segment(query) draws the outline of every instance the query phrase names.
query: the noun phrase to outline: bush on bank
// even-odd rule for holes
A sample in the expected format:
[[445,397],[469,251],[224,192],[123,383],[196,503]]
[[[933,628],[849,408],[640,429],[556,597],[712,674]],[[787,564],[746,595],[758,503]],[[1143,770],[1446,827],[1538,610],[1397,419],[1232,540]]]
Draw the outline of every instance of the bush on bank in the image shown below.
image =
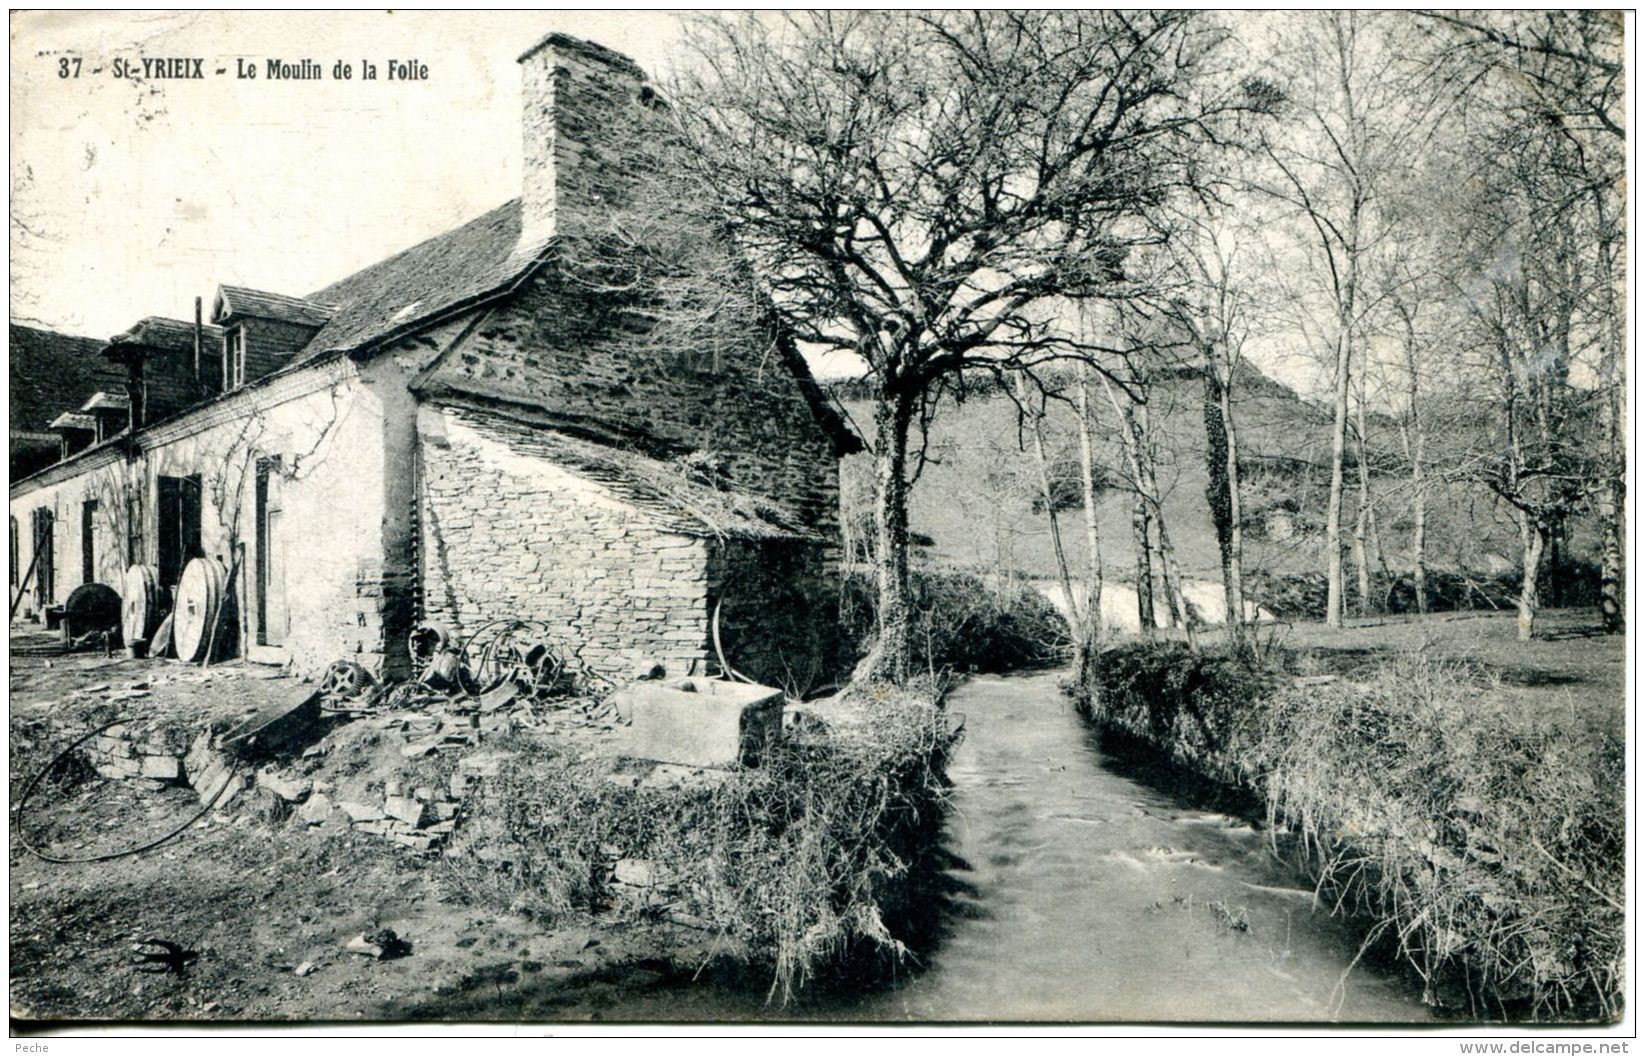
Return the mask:
[[[1047,598],[1027,587],[996,589],[974,574],[954,570],[916,569],[910,574],[914,617],[911,639],[917,669],[1000,672],[1037,668],[1058,662],[1065,656],[1068,643],[1067,624]],[[871,573],[856,571],[847,575],[841,609],[847,640],[861,642],[871,640],[875,629],[875,587]]]
[[[574,911],[601,911],[617,921],[688,915],[716,934],[719,947],[744,964],[771,973],[771,992],[786,1002],[830,962],[865,950],[896,959],[905,952],[894,926],[907,900],[910,869],[935,839],[947,799],[946,760],[957,739],[935,686],[914,684],[905,689],[869,688],[827,707],[824,720],[794,728],[758,767],[731,772],[721,783],[657,789],[611,780],[609,761],[577,758],[548,743],[524,742],[473,805],[465,852],[453,869],[470,895],[525,910],[546,920]],[[640,876],[622,875],[625,862]]]
[[1139,644],[1108,651],[1080,696],[1082,710],[1105,728],[1125,733],[1202,775],[1253,793],[1265,803],[1270,820],[1295,832],[1300,860],[1335,910],[1368,919],[1367,943],[1386,943],[1422,976],[1428,1001],[1482,1016],[1607,1019],[1620,1015],[1624,974],[1624,747],[1615,739],[1577,739],[1555,710],[1531,708],[1476,670],[1413,653],[1333,682],[1301,684],[1277,674],[1253,674],[1224,657],[1192,653],[1178,644]]

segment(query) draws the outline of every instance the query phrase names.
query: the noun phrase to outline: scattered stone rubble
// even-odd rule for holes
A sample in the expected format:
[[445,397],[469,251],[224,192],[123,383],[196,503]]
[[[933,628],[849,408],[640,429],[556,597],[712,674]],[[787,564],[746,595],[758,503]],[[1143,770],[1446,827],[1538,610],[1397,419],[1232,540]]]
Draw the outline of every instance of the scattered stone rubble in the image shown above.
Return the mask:
[[[311,827],[333,827],[393,843],[417,853],[451,852],[451,838],[466,816],[465,802],[515,754],[485,743],[496,736],[526,733],[550,738],[614,762],[607,780],[622,786],[658,789],[693,787],[723,781],[781,733],[783,697],[772,688],[695,678],[661,682],[654,668],[613,695],[552,689],[539,677],[504,681],[480,692],[466,679],[427,679],[383,688],[356,666],[341,661],[317,689],[295,703],[275,704],[226,731],[222,715],[189,728],[181,716],[150,718],[112,725],[84,747],[92,765],[104,778],[191,787],[202,805],[221,811],[242,796],[251,796],[271,820],[292,817]],[[618,891],[648,904],[664,901],[675,884],[648,862],[625,858],[614,848],[606,865]],[[103,684],[80,693],[116,705],[148,695],[149,683],[139,682],[118,690]],[[507,855],[488,848],[476,854]]]

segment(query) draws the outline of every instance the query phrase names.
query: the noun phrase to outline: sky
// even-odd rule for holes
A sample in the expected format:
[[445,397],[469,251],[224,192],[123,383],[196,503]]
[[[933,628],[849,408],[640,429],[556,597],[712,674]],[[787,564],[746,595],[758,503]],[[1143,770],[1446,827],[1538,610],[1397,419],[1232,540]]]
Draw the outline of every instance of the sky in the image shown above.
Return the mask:
[[[196,296],[209,300],[220,283],[302,296],[483,213],[519,194],[521,158],[519,54],[551,30],[587,38],[627,54],[656,76],[666,76],[682,35],[680,16],[666,12],[13,12],[11,17],[11,319],[103,339],[152,314],[190,320]],[[116,75],[144,58],[202,58],[203,80],[128,79]],[[278,81],[265,77],[268,59],[315,62],[325,74],[320,80]],[[388,66],[394,60],[426,66],[427,80],[390,80]],[[837,356],[812,361],[817,374],[837,374],[853,366]],[[1269,370],[1295,385],[1302,381],[1276,359]],[[350,63],[352,78],[333,77],[337,62]],[[238,77],[241,62],[256,68],[256,80]],[[364,61],[376,64],[378,80],[363,79]]]
[[[664,70],[681,28],[669,13],[484,12],[170,13],[14,12],[11,16],[11,318],[81,335],[111,337],[148,314],[192,319],[194,297],[209,297],[222,282],[302,296],[519,195],[521,147],[519,54],[550,30],[571,33],[623,51],[655,74]],[[115,76],[121,63],[168,56],[202,58],[205,80],[133,80]],[[269,81],[264,76],[269,58],[319,63],[327,76],[319,81]],[[389,81],[387,66],[394,59],[426,65],[427,81]],[[255,64],[259,79],[239,80],[237,59]],[[352,63],[352,80],[331,79],[337,61]],[[377,65],[379,80],[361,80],[362,59]]]

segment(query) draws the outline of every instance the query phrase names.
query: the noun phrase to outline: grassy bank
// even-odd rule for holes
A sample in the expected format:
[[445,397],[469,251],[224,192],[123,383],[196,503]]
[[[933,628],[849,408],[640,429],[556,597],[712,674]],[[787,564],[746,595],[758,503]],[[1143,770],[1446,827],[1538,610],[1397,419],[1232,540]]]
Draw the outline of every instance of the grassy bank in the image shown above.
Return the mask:
[[1323,663],[1317,655],[1288,653],[1257,673],[1217,654],[1195,654],[1179,644],[1135,645],[1110,650],[1079,700],[1083,711],[1107,730],[1124,733],[1189,770],[1257,797],[1273,823],[1294,833],[1298,862],[1318,884],[1324,907],[1365,922],[1367,947],[1391,951],[1423,977],[1428,1001],[1479,1017],[1533,1016],[1545,1019],[1610,1019],[1620,1015],[1624,957],[1624,745],[1620,738],[1555,706],[1554,691],[1531,697],[1504,687],[1496,675],[1480,666],[1413,649],[1354,666]]
[[937,833],[947,791],[943,765],[956,739],[934,687],[914,685],[904,690],[866,690],[819,707],[753,769],[726,773],[720,780],[667,786],[629,781],[545,741],[523,741],[483,792],[454,868],[476,900],[519,909],[543,921],[595,910],[616,919],[683,920],[715,936],[718,949],[739,963],[769,974],[771,996],[786,1002],[815,975],[850,955],[897,959],[904,952],[895,922],[904,914],[909,871]]

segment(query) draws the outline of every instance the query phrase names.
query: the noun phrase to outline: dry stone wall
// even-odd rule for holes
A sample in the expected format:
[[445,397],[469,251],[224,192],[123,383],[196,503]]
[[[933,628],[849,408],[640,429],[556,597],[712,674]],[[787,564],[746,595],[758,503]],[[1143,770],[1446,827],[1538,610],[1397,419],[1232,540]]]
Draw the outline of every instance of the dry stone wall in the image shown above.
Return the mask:
[[542,619],[558,630],[563,650],[615,679],[658,663],[672,676],[702,671],[707,655],[707,544],[701,539],[657,530],[644,513],[610,495],[604,488],[538,457],[520,454],[435,407],[424,407],[419,414],[422,469],[420,540],[423,616],[461,639],[496,618]]

